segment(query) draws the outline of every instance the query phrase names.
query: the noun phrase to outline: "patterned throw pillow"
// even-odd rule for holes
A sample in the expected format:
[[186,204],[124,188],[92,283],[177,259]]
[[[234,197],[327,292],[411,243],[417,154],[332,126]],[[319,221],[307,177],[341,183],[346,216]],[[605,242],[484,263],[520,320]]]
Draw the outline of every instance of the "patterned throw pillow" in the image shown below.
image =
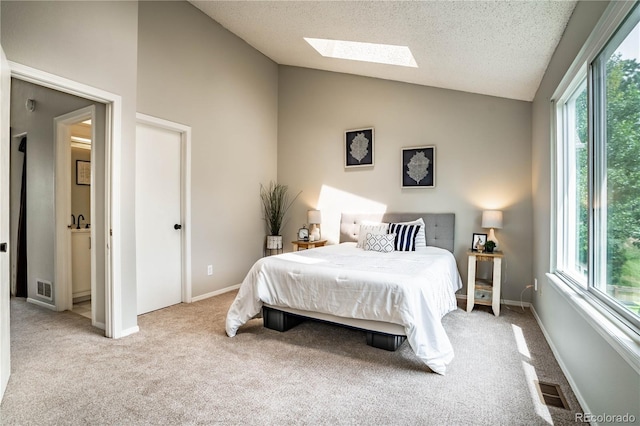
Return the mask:
[[389,227],[389,233],[396,233],[395,244],[395,251],[415,251],[416,243],[416,237],[421,227],[420,225],[405,225],[396,223],[392,223]]
[[421,227],[416,236],[416,248],[422,247],[426,247],[426,234],[425,230],[426,228],[424,220],[421,218],[416,219],[418,220],[407,222],[400,222],[397,224],[408,225],[420,225]]
[[364,249],[367,251],[374,251],[386,253],[393,252],[395,249],[395,240],[396,234],[377,234],[367,233]]
[[364,248],[366,238],[368,233],[377,234],[388,234],[389,223],[362,223],[359,230],[358,241],[356,247],[360,248]]

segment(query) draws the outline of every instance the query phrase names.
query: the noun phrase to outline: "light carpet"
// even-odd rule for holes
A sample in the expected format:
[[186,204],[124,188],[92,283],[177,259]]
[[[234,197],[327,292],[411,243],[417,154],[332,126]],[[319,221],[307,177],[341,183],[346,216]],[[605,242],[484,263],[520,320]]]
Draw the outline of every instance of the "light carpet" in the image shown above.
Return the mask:
[[[431,425],[523,425],[574,424],[574,414],[582,411],[530,311],[518,308],[502,309],[500,318],[481,307],[468,314],[459,308],[442,319],[456,354],[446,377],[435,374],[417,359],[406,342],[396,353],[366,346],[364,332],[310,321],[283,333],[263,328],[260,318],[248,322],[233,339],[223,332],[226,313],[236,293],[232,292],[190,304],[181,304],[138,317],[140,332],[118,340],[107,339],[82,316],[69,312],[56,313],[14,298],[11,302],[12,375],[0,411],[1,425],[115,425],[244,424],[267,425],[300,424]],[[567,410],[542,405],[533,381],[537,379],[560,384],[571,407]]]

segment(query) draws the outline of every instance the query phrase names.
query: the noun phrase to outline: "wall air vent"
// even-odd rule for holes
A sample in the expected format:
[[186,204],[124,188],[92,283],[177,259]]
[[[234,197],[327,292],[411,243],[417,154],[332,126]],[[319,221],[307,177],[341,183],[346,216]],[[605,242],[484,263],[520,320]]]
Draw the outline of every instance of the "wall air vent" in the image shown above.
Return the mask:
[[41,280],[37,280],[37,295],[43,298],[50,300],[52,300],[52,283],[47,281]]

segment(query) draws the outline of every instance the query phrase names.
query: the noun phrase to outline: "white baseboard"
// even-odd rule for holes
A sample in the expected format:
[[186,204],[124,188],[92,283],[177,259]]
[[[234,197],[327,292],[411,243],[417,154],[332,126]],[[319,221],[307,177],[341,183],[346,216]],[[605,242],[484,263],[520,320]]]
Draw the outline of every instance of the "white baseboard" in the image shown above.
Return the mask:
[[551,349],[553,354],[568,382],[584,413],[592,413],[580,391],[560,355],[549,334],[544,326],[533,305],[531,305],[531,310],[545,338]]
[[40,300],[35,299],[31,298],[27,298],[27,302],[55,311],[57,311],[57,309],[55,305],[40,301]]
[[241,284],[236,284],[238,285],[235,285],[218,290],[201,295],[193,297],[192,297],[191,301],[194,302],[200,301],[209,298],[235,290],[239,288]]
[[[91,290],[87,290],[89,291],[84,291],[71,294],[75,304],[76,300],[76,299],[85,298],[88,296],[91,296]],[[89,298],[90,300],[90,297]]]
[[[501,299],[501,304],[512,306],[532,307],[530,306],[532,306],[530,302],[513,301],[514,300]],[[456,298],[459,300],[463,300],[465,301],[467,300],[467,296],[462,294],[456,294]]]
[[139,332],[139,326],[136,325],[136,326],[126,329],[122,330],[121,334],[118,338],[122,338],[136,333]]
[[95,322],[91,324],[93,325],[91,326],[98,328],[102,330],[105,330],[106,328],[104,323],[99,322]]

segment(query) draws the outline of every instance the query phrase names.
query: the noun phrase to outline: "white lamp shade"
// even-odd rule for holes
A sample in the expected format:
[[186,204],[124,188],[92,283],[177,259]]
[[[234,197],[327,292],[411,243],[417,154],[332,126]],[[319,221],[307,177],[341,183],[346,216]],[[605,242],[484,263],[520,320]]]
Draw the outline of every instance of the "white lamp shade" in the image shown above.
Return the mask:
[[503,216],[502,211],[492,210],[483,211],[482,218],[482,228],[492,228],[501,229],[503,224]]
[[319,210],[309,210],[307,214],[307,220],[308,224],[321,224],[322,222],[321,211]]

